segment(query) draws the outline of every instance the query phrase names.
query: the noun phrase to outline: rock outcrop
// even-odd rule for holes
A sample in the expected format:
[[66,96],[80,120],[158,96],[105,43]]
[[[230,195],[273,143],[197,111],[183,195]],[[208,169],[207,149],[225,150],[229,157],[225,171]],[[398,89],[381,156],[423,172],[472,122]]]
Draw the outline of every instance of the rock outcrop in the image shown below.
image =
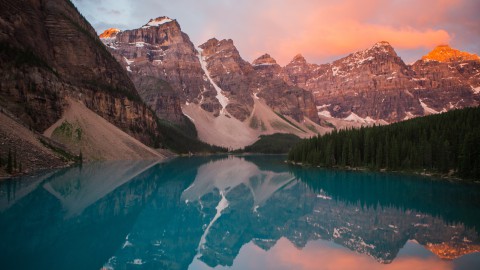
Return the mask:
[[475,54],[471,54],[467,52],[463,52],[456,49],[452,48],[448,45],[440,45],[426,55],[422,57],[422,60],[427,61],[429,60],[441,62],[456,62],[472,60],[480,60],[479,56]]
[[282,73],[282,69],[270,55],[266,54],[258,58],[251,64],[242,59],[232,40],[223,40],[211,39],[199,47],[203,49],[203,54],[207,63],[207,67],[211,77],[225,92],[230,101],[227,110],[234,116],[242,121],[250,115],[253,103],[253,98],[261,98],[265,100],[268,106],[278,113],[284,115],[289,116],[299,122],[303,121],[305,116],[313,121],[319,123],[312,94],[298,87],[287,84],[288,77]]
[[195,49],[187,34],[183,33],[177,21],[166,17],[161,17],[151,20],[141,28],[119,32],[114,29],[108,29],[101,36],[104,43],[108,46],[110,51],[124,67],[129,74],[143,100],[155,110],[157,116],[178,123],[183,119],[181,107],[196,104],[206,111],[217,117],[222,113],[244,122],[251,116],[254,109],[254,97],[263,98],[272,109],[282,115],[290,116],[297,121],[302,121],[305,116],[318,123],[319,121],[311,93],[290,84],[285,83],[286,75],[273,75],[281,72],[281,67],[269,56],[258,60],[253,65],[242,59],[232,40],[218,40],[213,38]]
[[155,115],[144,105],[137,93],[134,85],[123,68],[105,48],[89,23],[83,18],[69,0],[46,0],[16,1],[0,0],[0,14],[2,19],[0,25],[0,68],[2,76],[0,82],[0,105],[14,114],[33,129],[42,132],[62,117],[66,96],[82,101],[90,109],[126,132],[145,143],[152,145],[157,134]]
[[226,109],[231,115],[240,120],[243,121],[249,117],[253,108],[253,99],[250,84],[252,76],[254,76],[252,67],[249,63],[242,59],[232,40],[218,40],[213,38],[198,47],[202,50],[201,54],[206,64],[206,68],[212,81],[221,89],[228,99],[228,103]]
[[183,33],[178,22],[167,17],[161,17],[151,20],[139,29],[120,31],[113,37],[109,36],[110,28],[100,35],[106,37],[101,40],[109,47],[110,51],[125,68],[128,72],[144,101],[153,108],[158,116],[176,123],[181,123],[184,119],[180,106],[185,103],[199,103],[206,111],[219,113],[219,104],[215,97],[216,91],[206,78],[200,63],[197,51],[187,34]]
[[311,120],[317,123],[320,123],[314,101],[313,95],[308,91],[296,86],[288,84],[288,76],[285,76],[282,69],[270,55],[266,54],[253,61],[253,67],[256,72],[252,87],[257,96],[264,99],[269,106],[275,111],[283,115],[289,116],[299,122],[302,122],[306,116]]
[[478,75],[480,71],[479,67],[480,61],[477,56],[457,51],[441,45],[431,53],[411,66],[404,63],[389,43],[383,41],[366,50],[357,52],[328,64],[318,65],[307,63],[301,55],[297,55],[282,71],[288,76],[287,82],[310,91],[314,94],[318,112],[322,116],[337,118],[365,124],[379,123],[383,124],[390,123],[428,114],[441,112],[456,108],[479,105],[480,100]]

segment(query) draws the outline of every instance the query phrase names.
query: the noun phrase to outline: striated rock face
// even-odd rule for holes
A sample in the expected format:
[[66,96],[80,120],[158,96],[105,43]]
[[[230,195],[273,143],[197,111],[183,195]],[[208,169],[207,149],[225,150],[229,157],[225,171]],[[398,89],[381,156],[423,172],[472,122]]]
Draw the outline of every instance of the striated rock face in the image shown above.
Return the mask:
[[[357,52],[329,64],[318,65],[308,64],[301,55],[297,55],[283,70],[293,85],[307,89],[313,93],[319,114],[324,116],[344,119],[364,124],[394,122],[428,114],[435,113],[452,109],[478,105],[480,101],[478,75],[480,71],[478,67],[480,60],[466,60],[468,53],[461,53],[452,49],[447,50],[444,58],[440,57],[445,50],[440,47],[423,60],[418,61],[412,66],[406,65],[393,49],[388,42],[379,42],[369,49]],[[431,61],[432,55],[439,59],[452,62]]]
[[0,68],[2,76],[0,83],[0,104],[38,131],[43,131],[59,119],[62,115],[65,97],[69,96],[82,101],[92,110],[123,130],[146,143],[151,145],[156,132],[156,122],[153,115],[141,101],[132,82],[124,70],[105,48],[90,25],[78,12],[70,1],[55,0],[9,1],[3,0],[0,3],[0,13],[2,20],[0,24]]
[[307,63],[306,59],[300,54],[297,54],[290,63],[283,68],[283,72],[287,75],[287,82],[302,88],[306,88],[306,83],[308,79],[312,76],[312,72],[319,66],[317,65]]
[[475,106],[480,105],[480,60],[470,60],[454,62],[442,62],[427,60],[419,60],[413,64],[412,68],[415,72],[415,77],[413,78],[417,83],[414,94],[418,95],[423,107],[428,106],[425,110],[426,113],[433,113],[447,111],[451,109]]
[[258,95],[256,96],[263,98],[271,108],[280,113],[291,117],[300,123],[305,116],[317,123],[320,123],[317,113],[314,100],[312,94],[308,91],[296,86],[288,84],[288,76],[285,76],[281,68],[276,62],[276,61],[267,54],[265,54],[253,62],[253,66],[257,76],[252,80],[254,91]]
[[206,111],[211,112],[215,116],[224,113],[242,121],[250,117],[254,106],[254,94],[258,94],[267,101],[268,105],[281,114],[287,115],[299,121],[306,115],[314,121],[319,122],[311,94],[284,82],[288,78],[273,58],[268,55],[258,59],[253,65],[242,59],[232,40],[218,40],[214,38],[199,46],[197,51],[186,34],[182,32],[180,26],[177,21],[166,17],[157,17],[138,29],[116,32],[118,31],[110,29],[101,34],[102,40],[117,59],[126,69],[144,101],[153,108],[158,116],[179,123],[183,118],[180,105],[192,103],[198,104]]
[[250,86],[251,79],[254,75],[252,66],[249,63],[242,59],[232,40],[218,40],[213,38],[198,47],[202,50],[201,54],[205,62],[210,77],[213,81],[223,92],[228,99],[228,104],[225,109],[234,117],[242,121],[249,117],[253,108],[253,101],[252,92]]
[[[151,20],[141,28],[123,31],[116,34],[115,38],[102,38],[103,42],[108,45],[112,53],[128,72],[144,101],[155,110],[156,114],[161,117],[177,123],[181,122],[183,118],[181,110],[181,104],[186,102],[193,103],[200,103],[205,110],[218,113],[219,109],[218,100],[215,99],[215,90],[206,77],[203,71],[198,57],[198,53],[187,35],[181,31],[180,25],[176,21],[166,17],[160,17]],[[109,35],[108,30],[101,35]]]
[[286,81],[289,78],[282,73],[282,69],[270,55],[266,54],[258,58],[251,64],[242,59],[232,40],[223,40],[211,39],[201,46],[210,76],[214,81],[226,94],[229,99],[229,103],[227,109],[233,116],[243,121],[249,116],[253,108],[253,97],[262,98],[266,101],[267,105],[277,112],[283,115],[289,116],[298,121],[302,121],[305,116],[318,123],[319,121],[312,95],[308,92],[298,87],[288,85]]
[[471,54],[467,52],[463,52],[452,48],[448,45],[440,45],[426,55],[421,58],[425,61],[431,60],[441,62],[455,62],[473,60],[480,60],[479,56],[475,54]]

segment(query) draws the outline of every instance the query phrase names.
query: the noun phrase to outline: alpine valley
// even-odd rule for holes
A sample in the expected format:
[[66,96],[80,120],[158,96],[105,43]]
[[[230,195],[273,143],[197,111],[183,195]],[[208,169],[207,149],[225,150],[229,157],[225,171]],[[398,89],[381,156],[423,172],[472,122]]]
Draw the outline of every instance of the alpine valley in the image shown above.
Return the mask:
[[[176,20],[164,16],[149,20],[141,28],[129,30],[108,29],[99,36],[69,0],[42,0],[20,1],[0,0],[0,101],[1,111],[0,140],[0,160],[12,154],[26,173],[44,168],[63,166],[80,159],[90,160],[161,159],[176,153],[224,152],[245,147],[276,133],[287,133],[306,138],[338,129],[368,125],[384,125],[416,117],[480,105],[480,57],[442,45],[411,65],[406,65],[388,42],[383,41],[328,64],[308,63],[300,53],[282,68],[270,54],[263,54],[251,63],[243,59],[232,40],[218,40],[213,38],[198,46],[194,45]],[[5,176],[13,173],[0,166],[0,173]]]
[[[480,75],[480,56],[440,44],[448,41],[463,50],[478,51],[478,37],[465,38],[480,21],[470,14],[480,6],[475,0],[451,1],[407,1],[310,1],[271,1],[49,0],[0,0],[0,269],[36,270],[227,269],[276,269],[280,270],[353,269],[385,270],[400,269],[435,269],[462,270],[479,269],[480,261]],[[328,39],[332,33],[348,46],[342,47]],[[300,54],[319,59],[330,59],[328,63],[313,63]],[[424,27],[432,12],[439,24]],[[418,21],[402,25],[406,13]],[[354,44],[371,32],[368,43]],[[337,31],[346,25],[357,32]],[[446,5],[450,18],[441,18]],[[91,20],[95,29],[73,3]],[[462,14],[460,23],[452,20]],[[106,28],[123,25],[125,29]],[[166,16],[173,13],[179,20]],[[142,18],[154,12],[153,18]]]

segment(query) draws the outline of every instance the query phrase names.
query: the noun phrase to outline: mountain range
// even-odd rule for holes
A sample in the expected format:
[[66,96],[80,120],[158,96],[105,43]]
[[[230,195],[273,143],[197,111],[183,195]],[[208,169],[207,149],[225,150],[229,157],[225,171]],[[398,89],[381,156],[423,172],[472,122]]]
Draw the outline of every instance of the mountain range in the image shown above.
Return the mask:
[[[311,132],[322,134],[335,128],[376,124],[387,124],[429,114],[444,112],[448,110],[478,105],[480,101],[480,58],[476,55],[462,52],[443,44],[411,65],[406,65],[388,42],[382,41],[365,50],[356,52],[331,63],[318,65],[310,63],[300,54],[296,55],[290,63],[282,67],[267,53],[250,63],[242,58],[232,40],[218,40],[213,38],[196,48],[186,34],[182,32],[178,22],[165,16],[151,20],[139,29],[121,31],[117,29],[109,29],[99,36],[111,52],[124,66],[147,104],[155,108],[158,115],[176,119],[175,114],[182,112],[194,122],[202,140],[230,147],[242,147],[258,138],[258,134],[269,134],[277,132],[291,132],[303,137],[312,136]],[[160,102],[163,91],[149,91],[153,85],[145,82],[153,78],[168,82],[172,86],[174,98],[170,98],[171,103]],[[225,135],[219,124],[226,126],[228,121],[236,126],[241,126],[239,130],[229,127],[239,137],[224,139]],[[218,131],[212,135],[211,130]]]
[[243,59],[232,40],[218,40],[213,38],[196,47],[176,20],[166,17],[152,19],[137,29],[128,30],[110,29],[98,36],[93,28],[69,0],[46,0],[16,1],[0,0],[0,72],[0,105],[3,122],[12,124],[0,126],[0,137],[4,143],[0,147],[0,158],[5,160],[8,152],[19,152],[18,158],[26,171],[41,167],[38,163],[48,157],[62,164],[68,163],[69,157],[81,155],[87,160],[124,159],[154,159],[166,157],[170,152],[151,150],[163,148],[178,153],[223,151],[245,147],[253,143],[262,135],[277,133],[290,133],[304,138],[341,128],[377,124],[387,124],[415,117],[471,106],[478,106],[480,102],[480,58],[476,55],[458,51],[445,45],[437,47],[430,53],[411,65],[405,64],[388,42],[380,42],[365,50],[353,53],[331,63],[321,65],[308,63],[302,55],[296,55],[290,63],[282,67],[267,53],[250,63]]

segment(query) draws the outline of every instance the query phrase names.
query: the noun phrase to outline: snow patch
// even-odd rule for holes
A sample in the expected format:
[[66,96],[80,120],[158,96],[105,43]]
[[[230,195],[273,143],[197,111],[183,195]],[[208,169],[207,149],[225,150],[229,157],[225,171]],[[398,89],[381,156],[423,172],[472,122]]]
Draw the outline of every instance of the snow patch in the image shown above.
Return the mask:
[[419,99],[419,101],[421,105],[424,110],[424,113],[427,114],[438,114],[439,112],[431,108],[426,104],[424,103],[422,99]]
[[225,109],[227,106],[229,101],[227,97],[221,92],[223,92],[221,88],[213,81],[207,68],[207,64],[204,57],[202,55],[203,50],[200,48],[198,48],[198,57],[201,64],[201,66],[207,78],[214,87],[217,93],[216,97],[222,107],[221,112],[221,114],[226,114]]
[[214,217],[208,225],[205,230],[202,236],[197,249],[197,254],[199,258],[200,252],[200,251],[204,246],[206,242],[206,236],[207,236],[212,225],[221,217],[222,211],[228,207],[228,201],[225,196],[223,191],[220,191],[221,199],[216,207],[216,213]]
[[[183,113],[183,114],[193,122],[195,122],[195,120],[187,114]],[[187,106],[190,104],[186,104]]]
[[405,120],[406,120],[410,119],[415,118],[415,114],[414,116],[411,112],[406,112],[406,116],[402,119]]
[[318,194],[317,197],[318,198],[320,198],[326,200],[332,200],[332,197],[322,194]]
[[261,66],[271,66],[276,64],[274,63],[263,63],[259,64],[255,64],[253,65],[254,67]]
[[125,57],[124,58],[124,59],[129,66],[131,64],[135,62],[132,60],[130,60]]
[[412,225],[415,227],[427,227],[431,226],[428,224],[416,223]]
[[374,57],[372,56],[371,56],[357,60],[357,65],[360,65],[366,62],[374,60]]
[[338,67],[333,67],[332,70],[333,76],[337,76],[339,69]]
[[327,117],[329,118],[333,118],[331,114],[328,110],[326,110],[318,112],[318,115],[321,116]]
[[141,265],[145,263],[142,259],[134,259],[133,262],[134,265]]
[[334,228],[333,237],[335,238],[339,238],[340,236],[340,234],[337,228]]
[[369,124],[370,123],[376,123],[376,121],[369,117],[363,118],[352,112],[348,117],[344,118],[344,120],[354,122]]
[[127,64],[126,68],[128,72],[132,72],[131,67],[130,69],[130,65],[135,61],[131,60],[130,60],[125,57],[124,56],[124,60],[125,60]]
[[133,246],[133,245],[129,240],[129,235],[130,237],[129,233],[126,237],[125,242],[122,247],[122,249],[126,248],[127,247]]
[[172,19],[164,17],[165,18],[158,18],[154,20],[150,20],[146,25],[141,28],[144,28],[157,27],[166,23],[174,21]]
[[475,87],[475,88],[472,86],[471,85],[472,90],[474,93],[475,94],[480,94],[480,85],[479,87]]
[[332,105],[330,104],[322,104],[324,105],[316,106],[317,110],[325,109],[326,108]]

